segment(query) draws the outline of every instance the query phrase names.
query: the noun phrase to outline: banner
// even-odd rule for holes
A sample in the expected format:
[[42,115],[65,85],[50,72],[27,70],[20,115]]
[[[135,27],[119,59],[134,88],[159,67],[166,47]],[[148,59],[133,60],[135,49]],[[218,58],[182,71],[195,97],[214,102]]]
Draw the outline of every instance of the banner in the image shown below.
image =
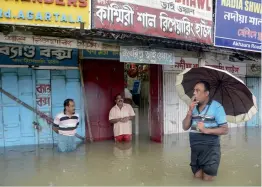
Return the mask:
[[261,47],[262,35],[261,30],[262,22],[261,18],[262,10],[262,5],[261,1],[255,0],[232,0],[234,1],[228,0],[217,0],[216,9],[215,33],[215,37],[214,42],[215,46],[242,50],[258,52],[261,52]]
[[170,2],[170,0],[116,0],[93,0],[92,9],[93,14],[92,19],[92,28],[97,29],[101,29],[113,31],[120,31],[134,33],[144,35],[177,39],[201,43],[212,44],[212,28],[213,24],[212,15],[212,0],[200,0],[190,1],[178,0]]
[[198,62],[198,58],[189,58],[179,57],[181,58],[176,58],[176,60],[175,65],[169,65],[171,66],[167,65],[163,66],[163,71],[170,71],[181,72],[187,68],[198,68],[199,66]]
[[121,46],[120,47],[120,62],[134,63],[149,64],[155,64],[168,65],[172,65],[175,63],[175,59],[174,52],[166,50],[155,49],[151,49],[143,47],[122,46]]
[[205,61],[205,65],[208,66],[219,69],[228,71],[230,73],[238,77],[245,77],[246,75],[246,64],[244,63],[231,62],[223,60],[215,60],[217,61],[210,59],[206,59]]
[[120,56],[119,55],[119,51],[112,51],[100,50],[102,51],[94,50],[83,50],[83,59],[98,59],[115,60],[119,60]]
[[0,34],[0,42],[3,43],[22,44],[31,45],[44,46],[48,46],[66,48],[86,49],[87,50],[98,50],[119,51],[119,46],[114,44],[110,44],[102,42],[91,40],[79,40],[68,38],[50,37],[44,36],[24,35],[8,35],[6,36],[1,33]]
[[80,28],[80,23],[84,23],[85,29],[89,29],[91,24],[90,19],[90,12],[91,8],[89,0],[1,0],[0,13],[0,24],[17,24],[21,25],[44,26],[50,27],[73,28]]
[[4,44],[0,44],[0,64],[5,65],[23,65],[46,66],[69,66],[78,67],[77,59],[78,59],[77,49],[60,48],[48,47],[39,46],[25,45]]

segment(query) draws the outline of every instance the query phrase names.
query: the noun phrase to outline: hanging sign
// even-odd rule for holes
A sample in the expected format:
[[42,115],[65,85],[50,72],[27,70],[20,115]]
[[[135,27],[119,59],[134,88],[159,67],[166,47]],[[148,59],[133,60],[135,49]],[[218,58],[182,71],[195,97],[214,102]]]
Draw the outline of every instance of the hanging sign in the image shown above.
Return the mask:
[[24,45],[6,44],[0,43],[0,64],[9,65],[23,65],[46,66],[78,66],[77,61],[78,54],[78,50],[76,49],[60,48],[41,46]]
[[89,29],[91,24],[90,17],[91,1],[87,0],[1,0],[0,13],[0,23],[5,24],[15,24],[22,25],[41,26],[53,27],[68,28],[80,28],[80,23],[84,23],[85,29]]
[[261,46],[262,36],[261,30],[262,22],[261,16],[262,12],[262,5],[261,0],[217,0],[216,7],[216,12],[215,19],[216,17],[215,26],[215,34],[214,45],[220,47],[230,48],[249,51],[261,52],[262,48]]
[[212,38],[213,34],[213,17],[212,8],[213,0],[178,0],[174,1],[166,0],[92,0],[92,28],[97,29],[101,29],[113,31],[119,31],[144,35],[162,37],[182,40],[200,43],[213,44]]
[[127,46],[120,46],[120,62],[134,63],[151,64],[171,65],[174,65],[175,61],[175,57],[174,52],[166,50],[156,49],[151,49],[143,47]]

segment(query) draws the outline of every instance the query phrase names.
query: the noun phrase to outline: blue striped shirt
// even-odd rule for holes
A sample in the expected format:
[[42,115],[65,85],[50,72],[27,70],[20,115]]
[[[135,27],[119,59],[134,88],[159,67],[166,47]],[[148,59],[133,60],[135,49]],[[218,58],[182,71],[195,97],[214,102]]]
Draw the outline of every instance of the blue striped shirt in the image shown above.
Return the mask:
[[214,100],[213,100],[207,104],[204,109],[200,112],[197,106],[193,109],[192,116],[191,124],[190,137],[190,145],[204,144],[207,145],[218,145],[220,144],[220,140],[219,136],[215,135],[211,135],[203,134],[194,129],[197,127],[198,122],[204,120],[204,124],[205,128],[217,128],[221,126],[222,125],[227,124],[226,115],[224,108],[220,103]]

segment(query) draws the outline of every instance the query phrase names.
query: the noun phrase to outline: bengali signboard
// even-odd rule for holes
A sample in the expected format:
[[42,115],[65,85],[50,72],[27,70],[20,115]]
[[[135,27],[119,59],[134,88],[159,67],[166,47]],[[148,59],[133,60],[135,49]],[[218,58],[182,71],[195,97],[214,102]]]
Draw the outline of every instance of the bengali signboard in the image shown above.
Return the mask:
[[86,59],[100,59],[115,60],[119,60],[120,57],[119,52],[120,51],[112,51],[100,50],[102,51],[94,50],[83,50],[83,58]]
[[93,0],[92,3],[93,14],[92,19],[92,28],[99,29],[128,32],[145,35],[170,38],[195,42],[200,43],[212,44],[212,28],[213,24],[212,17],[212,0],[200,0],[192,1],[176,0],[171,2],[170,0]]
[[60,48],[41,46],[26,45],[6,44],[0,43],[0,64],[9,65],[23,65],[46,66],[70,66],[77,67],[78,65],[77,63],[78,53],[77,49]]
[[119,47],[118,45],[101,42],[92,40],[79,40],[68,38],[50,37],[44,36],[24,35],[4,35],[0,32],[0,42],[3,43],[22,44],[26,45],[47,46],[57,47],[66,48],[74,48],[78,49],[95,50],[99,50],[118,51],[119,53]]
[[174,52],[165,50],[157,49],[151,49],[143,47],[127,46],[120,46],[120,62],[134,63],[149,64],[153,64],[170,65],[174,65],[175,61],[175,57]]
[[261,52],[261,47],[262,35],[261,31],[262,21],[261,17],[262,11],[262,5],[261,1],[249,0],[217,0],[216,9],[215,37],[214,42],[215,46],[230,48],[249,51]]
[[189,58],[179,57],[181,58],[176,58],[176,60],[175,65],[165,65],[163,68],[164,71],[170,71],[181,72],[187,68],[195,68],[199,67],[198,60],[198,58]]
[[89,30],[90,26],[90,12],[91,8],[89,0],[8,0],[1,0],[0,15],[0,24],[17,24],[21,25],[44,26],[51,27],[74,28],[80,28],[80,23],[84,23],[84,27]]
[[238,63],[234,62],[234,63],[228,61],[222,60],[212,60],[207,59],[206,61],[205,59],[205,65],[208,66],[219,69],[228,71],[230,73],[238,77],[245,77],[246,75],[246,64],[244,63]]

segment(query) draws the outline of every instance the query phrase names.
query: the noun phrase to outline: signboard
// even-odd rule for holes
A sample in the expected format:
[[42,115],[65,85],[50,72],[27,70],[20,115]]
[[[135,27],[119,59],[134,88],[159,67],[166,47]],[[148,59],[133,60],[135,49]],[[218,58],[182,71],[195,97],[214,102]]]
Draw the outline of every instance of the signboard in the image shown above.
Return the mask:
[[58,47],[67,48],[83,49],[90,50],[104,50],[115,51],[119,51],[119,46],[114,44],[110,44],[97,41],[89,40],[83,40],[85,41],[68,38],[50,37],[43,36],[25,35],[6,35],[6,36],[0,33],[0,42],[4,43],[23,44],[29,45],[46,46]]
[[174,52],[165,50],[156,49],[152,49],[140,47],[124,46],[120,46],[120,62],[135,63],[149,64],[174,65],[175,61],[175,59]]
[[119,51],[108,51],[102,50],[104,51],[92,50],[84,50],[83,53],[83,58],[86,59],[100,59],[119,60],[120,56],[119,55]]
[[217,60],[216,61],[214,60],[209,59],[205,60],[205,66],[210,66],[215,68],[225,70],[234,75],[238,77],[245,77],[246,75],[246,64],[244,63],[235,63],[237,62],[232,63],[228,61],[222,60],[221,61]]
[[261,65],[259,64],[251,63],[247,63],[247,76],[252,77],[261,77]]
[[1,44],[0,45],[0,64],[7,65],[23,65],[46,66],[74,66],[72,67],[78,66],[77,61],[78,56],[77,51],[78,53],[77,49],[53,48],[55,47],[42,47],[29,45]]
[[84,27],[89,30],[90,26],[90,10],[91,8],[89,0],[1,0],[0,15],[0,23],[5,24],[18,24],[22,25],[43,26],[51,27],[74,28],[80,28],[80,23],[84,23]]
[[93,14],[92,19],[92,28],[99,29],[128,32],[145,35],[177,39],[201,43],[212,44],[212,28],[213,24],[212,15],[212,0],[185,1],[181,0],[172,1],[168,0],[97,0],[93,0],[92,3]]
[[215,40],[214,42],[215,46],[230,48],[249,51],[261,52],[261,47],[262,35],[261,31],[262,21],[261,19],[262,9],[261,10],[262,5],[261,1],[253,0],[232,0],[234,1],[226,0],[217,0],[216,9]]
[[166,65],[163,67],[163,71],[172,71],[181,72],[187,68],[195,68],[199,67],[198,60],[198,58],[189,58],[179,57],[181,58],[176,58],[176,60],[175,65]]

